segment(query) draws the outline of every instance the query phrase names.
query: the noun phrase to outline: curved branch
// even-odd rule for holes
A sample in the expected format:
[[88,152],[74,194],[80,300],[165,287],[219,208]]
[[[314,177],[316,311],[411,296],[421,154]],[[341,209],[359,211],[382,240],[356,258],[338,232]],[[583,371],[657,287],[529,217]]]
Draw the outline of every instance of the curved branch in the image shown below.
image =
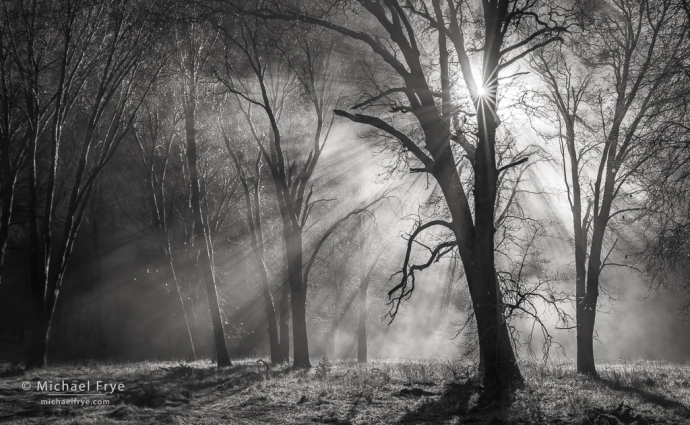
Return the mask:
[[[391,309],[385,317],[389,316],[391,319],[389,323],[395,318],[401,302],[409,298],[414,289],[414,285],[415,279],[414,272],[423,270],[429,267],[436,260],[440,259],[448,251],[440,252],[444,249],[451,248],[457,246],[457,241],[444,242],[433,249],[428,260],[425,264],[409,266],[412,247],[415,242],[415,238],[424,231],[434,226],[442,226],[452,230],[452,224],[442,220],[434,220],[418,226],[410,236],[408,240],[407,248],[402,270],[398,273],[402,273],[402,277],[400,283],[394,287],[388,292],[389,304],[392,304]],[[400,295],[394,298],[391,296],[400,289]],[[411,288],[407,291],[408,279],[411,279]]]
[[353,114],[340,110],[333,110],[334,114],[340,116],[347,118],[354,122],[365,124],[372,126],[386,132],[395,137],[429,169],[433,164],[433,160],[427,155],[406,135],[381,119],[373,116],[358,114]]

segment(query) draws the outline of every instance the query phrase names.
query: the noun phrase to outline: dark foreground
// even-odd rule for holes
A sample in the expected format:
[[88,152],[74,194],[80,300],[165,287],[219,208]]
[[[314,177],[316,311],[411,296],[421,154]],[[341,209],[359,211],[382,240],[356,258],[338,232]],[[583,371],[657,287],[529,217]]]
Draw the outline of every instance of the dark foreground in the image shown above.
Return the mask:
[[[559,362],[546,365],[522,364],[527,386],[516,393],[510,403],[482,408],[476,406],[480,389],[471,373],[472,367],[460,361],[436,359],[426,360],[378,361],[365,365],[348,362],[335,362],[314,359],[312,370],[294,370],[287,367],[273,367],[267,374],[265,365],[254,360],[236,361],[234,367],[220,370],[203,361],[186,364],[155,362],[120,364],[79,364],[59,366],[28,373],[0,364],[0,422],[23,424],[126,424],[130,423],[171,424],[307,424],[311,423],[356,424],[410,423],[513,424],[536,423],[551,424],[646,424],[665,423],[690,424],[690,365],[661,362],[616,363],[600,365],[601,378],[596,380],[574,374],[574,364]],[[37,389],[38,381],[62,385],[63,379],[68,386],[75,384],[78,397],[56,392],[49,396],[49,387]],[[104,382],[113,385],[124,384],[108,396],[101,391],[111,392],[114,387],[103,388]],[[91,384],[87,395],[78,389],[78,384]],[[29,391],[22,388],[23,382],[32,383]]]

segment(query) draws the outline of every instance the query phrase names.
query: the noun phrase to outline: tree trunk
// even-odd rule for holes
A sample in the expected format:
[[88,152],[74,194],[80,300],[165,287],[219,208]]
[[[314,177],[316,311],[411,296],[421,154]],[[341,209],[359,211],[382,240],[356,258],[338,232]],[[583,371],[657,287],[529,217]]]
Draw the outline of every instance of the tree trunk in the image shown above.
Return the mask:
[[334,289],[333,312],[330,331],[329,335],[330,339],[329,344],[330,352],[330,356],[332,359],[336,358],[337,349],[336,344],[340,318],[341,314],[340,310],[341,298],[341,291],[339,279],[340,279],[339,273],[339,266],[338,264],[336,275],[334,281]]
[[267,320],[267,330],[269,337],[269,344],[271,356],[271,361],[273,364],[277,364],[283,361],[279,339],[276,315],[273,300],[271,295],[268,276],[262,253],[259,251],[260,247],[254,245],[253,249],[259,272],[262,286],[262,290],[264,302],[264,307]]
[[[191,192],[190,202],[193,212],[195,239],[200,251],[200,261],[206,288],[213,328],[214,340],[218,367],[231,366],[231,362],[227,350],[223,324],[221,316],[215,280],[211,262],[212,248],[207,239],[202,219],[197,164],[197,151],[195,133],[195,99],[194,94],[189,92],[185,107],[185,123],[187,147],[187,154]],[[193,84],[190,90],[194,90]]]
[[446,146],[446,152],[439,155],[434,174],[446,198],[453,220],[451,224],[458,243],[458,248],[465,270],[477,324],[484,390],[482,396],[484,400],[495,400],[512,388],[521,385],[524,381],[521,375],[513,349],[509,332],[502,313],[502,305],[494,261],[494,214],[497,179],[494,157],[495,127],[492,115],[484,116],[480,109],[478,120],[480,124],[480,142],[476,149],[474,165],[475,177],[475,220],[473,232],[469,231],[471,225],[463,225],[466,219],[459,196],[461,183],[452,160],[453,157]]
[[55,310],[59,284],[60,274],[54,275],[47,275],[43,274],[38,271],[31,277],[38,280],[32,280],[32,295],[34,314],[33,326],[30,344],[27,353],[27,362],[24,370],[46,367],[47,363],[47,350],[52,321]]
[[2,170],[3,182],[4,184],[2,188],[4,193],[2,197],[2,206],[0,214],[0,284],[1,282],[3,269],[11,219],[16,181],[16,176],[10,175],[11,171],[8,158],[3,157],[10,154],[3,152],[10,148],[6,145],[3,149]]
[[194,361],[197,359],[196,355],[196,351],[188,316],[184,301],[183,295],[174,265],[173,258],[170,245],[168,243],[168,247],[164,250],[170,270],[171,276],[176,289],[176,293],[180,308],[183,315],[184,324],[189,343],[188,346],[188,352],[185,357]]
[[359,240],[360,262],[359,269],[360,275],[358,321],[358,330],[357,334],[358,348],[357,347],[358,362],[363,363],[367,363],[367,293],[371,274],[378,261],[383,251],[381,251],[377,257],[372,263],[371,270],[367,271],[367,262],[370,250],[370,245],[365,232],[363,215],[359,215],[359,230],[360,236]]
[[358,362],[363,363],[367,363],[367,290],[367,286],[361,285],[359,291],[359,307],[358,330]]
[[281,362],[289,362],[290,356],[290,331],[289,327],[290,313],[290,291],[289,282],[286,281],[282,283],[280,290],[279,311],[280,317],[279,321],[280,343],[280,354]]
[[311,367],[309,356],[309,349],[306,322],[306,292],[303,283],[303,278],[302,261],[303,257],[301,228],[293,231],[288,231],[286,243],[288,262],[288,272],[289,278],[292,319],[294,359],[293,363],[294,367]]
[[25,368],[28,371],[33,369],[46,367],[47,361],[47,347],[51,324],[51,315],[40,313],[34,315],[34,322],[31,336],[31,340],[27,355],[27,362]]
[[[577,323],[578,327],[578,338],[577,369],[579,373],[594,376],[598,375],[595,364],[593,348],[593,341],[595,320],[598,297],[599,279],[601,268],[601,257],[605,228],[607,224],[606,220],[602,219],[601,215],[594,218],[594,226],[586,276],[586,293],[578,311]],[[608,210],[604,206],[605,216],[608,217]]]

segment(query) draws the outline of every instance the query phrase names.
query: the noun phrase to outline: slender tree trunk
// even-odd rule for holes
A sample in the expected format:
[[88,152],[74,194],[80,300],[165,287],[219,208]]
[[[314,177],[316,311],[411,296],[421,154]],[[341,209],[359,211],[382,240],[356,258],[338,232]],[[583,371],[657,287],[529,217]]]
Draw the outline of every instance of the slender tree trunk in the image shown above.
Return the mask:
[[282,362],[278,331],[276,314],[273,300],[270,289],[269,279],[264,260],[263,235],[261,216],[260,193],[260,155],[257,160],[255,168],[256,176],[250,192],[250,186],[241,163],[231,147],[229,139],[225,136],[225,141],[229,152],[234,160],[240,174],[240,178],[244,193],[246,208],[246,213],[245,217],[249,230],[252,249],[255,259],[261,282],[264,305],[267,322],[267,330],[269,337],[269,345],[272,363],[277,364]]
[[2,181],[4,184],[2,188],[3,192],[2,199],[2,207],[0,213],[0,281],[1,284],[2,274],[8,238],[14,199],[14,195],[16,183],[16,176],[11,175],[11,168],[9,164],[9,158],[3,158],[10,153],[5,151],[9,149],[9,146],[4,146],[2,156]]
[[[218,367],[230,366],[231,364],[226,345],[223,323],[221,316],[215,280],[211,262],[212,248],[207,239],[202,219],[197,164],[197,151],[195,133],[195,97],[194,93],[189,93],[185,103],[185,123],[187,147],[187,154],[191,192],[191,204],[193,212],[195,238],[196,244],[200,250],[200,261],[206,288],[213,327],[214,341],[217,358]],[[190,91],[194,90],[194,84],[190,84]]]
[[366,363],[368,359],[367,358],[367,299],[368,281],[366,285],[360,285],[359,292],[358,338],[358,362],[362,363]]
[[185,306],[184,299],[173,261],[173,257],[170,244],[168,244],[167,248],[164,249],[173,282],[175,286],[177,298],[179,302],[179,306],[183,316],[184,324],[189,343],[188,346],[188,351],[185,357],[194,361],[197,359],[195,347],[187,311]]
[[336,275],[334,281],[333,315],[332,316],[331,327],[329,335],[330,339],[329,343],[330,353],[330,357],[334,359],[336,358],[337,350],[337,336],[341,314],[341,290],[339,270],[340,268],[338,264]]
[[253,249],[258,268],[262,286],[262,290],[264,302],[264,307],[267,320],[267,330],[269,337],[269,344],[271,356],[271,363],[276,364],[280,363],[283,361],[279,339],[276,315],[272,297],[270,291],[269,280],[262,254],[259,247],[255,246]]
[[290,356],[290,330],[289,326],[290,316],[290,291],[289,282],[286,281],[282,283],[280,290],[279,311],[280,316],[279,321],[280,345],[280,357],[282,362],[289,362]]
[[[358,323],[358,330],[357,334],[358,346],[357,350],[358,358],[358,362],[363,363],[367,363],[367,294],[371,273],[367,271],[367,262],[369,255],[369,251],[370,245],[367,238],[364,227],[364,218],[359,214],[359,222],[360,242],[359,246],[360,258],[360,263],[359,267],[360,273]],[[380,253],[372,264],[372,272],[380,257]]]
[[[37,209],[36,166],[36,149],[37,141],[34,134],[30,139],[29,166],[29,203],[28,207],[29,223],[29,276],[33,314],[32,327],[27,356],[26,370],[44,367],[46,363],[46,354],[53,309],[46,305],[47,300],[46,285],[46,267],[42,267],[43,264],[39,239]],[[43,230],[49,232],[49,228]]]

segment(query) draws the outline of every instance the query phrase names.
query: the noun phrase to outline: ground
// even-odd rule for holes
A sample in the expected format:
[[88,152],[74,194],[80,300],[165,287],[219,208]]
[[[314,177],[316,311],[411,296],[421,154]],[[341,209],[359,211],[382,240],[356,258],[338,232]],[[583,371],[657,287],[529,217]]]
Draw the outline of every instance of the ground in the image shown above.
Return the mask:
[[[364,365],[353,362],[313,359],[314,367],[308,370],[279,366],[269,368],[255,359],[236,361],[231,368],[217,369],[208,361],[193,362],[94,363],[60,365],[26,373],[9,365],[0,365],[0,422],[23,424],[166,424],[299,424],[320,423],[343,424],[433,423],[488,424],[636,424],[669,423],[690,424],[690,364],[645,361],[599,364],[600,378],[594,379],[578,375],[572,362],[526,363],[520,364],[527,384],[502,405],[478,407],[476,403],[481,389],[473,375],[474,367],[460,360],[437,359],[377,360]],[[47,389],[38,390],[38,381],[62,385],[63,379],[67,385],[90,383],[89,393],[93,394],[98,381],[123,385],[111,395],[49,397]],[[100,403],[107,400],[108,405],[47,405],[45,400],[57,403],[83,402]],[[27,391],[21,387],[26,381],[32,385]]]

